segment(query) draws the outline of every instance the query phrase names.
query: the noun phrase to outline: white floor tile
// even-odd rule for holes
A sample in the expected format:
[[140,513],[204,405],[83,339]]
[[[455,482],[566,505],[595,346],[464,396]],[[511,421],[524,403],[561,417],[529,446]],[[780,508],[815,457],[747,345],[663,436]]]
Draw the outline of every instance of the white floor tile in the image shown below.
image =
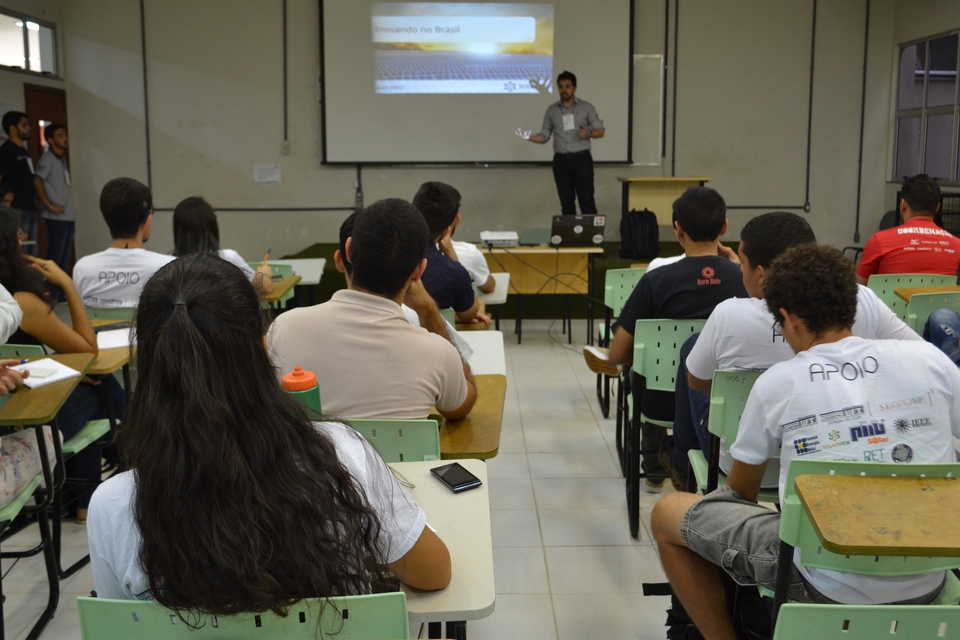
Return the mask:
[[549,453],[534,453],[528,454],[530,474],[534,478],[614,478],[619,477],[619,470],[615,466],[613,457],[607,452],[600,453],[569,453],[565,454]]
[[625,593],[641,594],[643,582],[663,582],[665,579],[656,550],[651,546],[633,546],[585,547],[545,547],[551,592],[557,594],[592,593],[596,594]]
[[492,615],[485,619],[468,622],[467,629],[469,640],[556,640],[557,636],[554,620],[553,607],[550,594],[531,595],[511,594],[500,595],[499,588],[496,600],[496,609]]
[[583,429],[566,429],[562,430],[550,429],[524,429],[524,436],[527,452],[532,453],[609,453],[605,440],[595,425],[585,425]]
[[621,508],[626,513],[624,480],[617,478],[585,479],[540,478],[532,480],[537,509],[602,509]]
[[499,510],[491,511],[492,542],[494,547],[523,547],[542,546],[542,542],[537,510],[530,509],[528,510]]
[[530,478],[495,478],[488,481],[489,498],[491,510],[502,509],[536,509],[536,503]]
[[665,636],[666,610],[669,606],[669,598],[650,597],[629,593],[615,594],[557,594],[553,596],[559,640],[581,640],[594,637],[625,638],[644,640],[662,640]]
[[527,454],[523,453],[500,453],[495,457],[486,461],[487,466],[488,476],[490,479],[499,478],[530,478],[530,471],[527,459]]
[[627,546],[637,544],[649,544],[653,542],[643,530],[636,540],[630,536],[626,508],[619,509],[590,509],[540,510],[540,521],[544,546]]
[[500,594],[529,594],[533,593],[546,594],[550,593],[543,548],[538,547],[516,547],[494,548],[495,587],[498,601]]

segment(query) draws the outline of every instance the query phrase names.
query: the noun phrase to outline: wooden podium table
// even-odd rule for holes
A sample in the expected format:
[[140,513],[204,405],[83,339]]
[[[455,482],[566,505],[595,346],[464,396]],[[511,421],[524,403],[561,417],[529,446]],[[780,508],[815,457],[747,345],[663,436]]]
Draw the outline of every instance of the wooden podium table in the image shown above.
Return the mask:
[[631,210],[643,210],[645,207],[656,214],[659,225],[672,226],[672,204],[688,187],[701,186],[712,179],[708,177],[638,177],[622,176],[615,178],[622,183],[622,211],[624,215]]

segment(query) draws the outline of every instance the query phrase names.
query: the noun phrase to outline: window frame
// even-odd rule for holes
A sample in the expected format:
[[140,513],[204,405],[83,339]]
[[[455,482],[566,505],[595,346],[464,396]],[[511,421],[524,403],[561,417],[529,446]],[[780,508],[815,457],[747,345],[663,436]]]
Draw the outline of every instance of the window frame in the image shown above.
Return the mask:
[[61,67],[59,57],[60,44],[57,24],[0,6],[0,15],[22,21],[24,60],[29,67],[30,49],[27,22],[33,22],[52,31],[53,53],[53,72],[46,72],[9,66],[0,65],[0,71],[26,74],[37,77],[63,80],[60,71]]
[[[920,117],[920,140],[918,173],[926,173],[926,159],[928,123],[931,116],[953,115],[953,122],[949,178],[936,178],[939,185],[960,186],[960,161],[958,157],[960,153],[960,46],[957,47],[957,75],[955,79],[953,104],[930,107],[927,106],[930,71],[931,42],[956,35],[960,42],[960,29],[905,42],[898,45],[896,50],[895,81],[893,89],[893,106],[894,110],[893,137],[894,141],[892,163],[890,169],[893,182],[902,182],[904,177],[897,174],[900,138],[900,123],[903,119]],[[920,44],[925,44],[924,75],[921,104],[919,108],[899,109],[902,57],[905,48]]]

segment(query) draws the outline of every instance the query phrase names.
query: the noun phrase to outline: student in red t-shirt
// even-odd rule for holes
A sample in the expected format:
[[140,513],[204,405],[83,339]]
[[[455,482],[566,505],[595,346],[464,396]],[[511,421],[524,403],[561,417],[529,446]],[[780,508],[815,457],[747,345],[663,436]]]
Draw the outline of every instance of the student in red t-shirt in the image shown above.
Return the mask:
[[960,265],[960,240],[934,223],[933,218],[940,206],[940,189],[936,181],[924,173],[905,179],[901,192],[900,212],[903,222],[900,226],[876,232],[868,241],[857,269],[857,282],[866,286],[870,274],[907,273],[956,274]]

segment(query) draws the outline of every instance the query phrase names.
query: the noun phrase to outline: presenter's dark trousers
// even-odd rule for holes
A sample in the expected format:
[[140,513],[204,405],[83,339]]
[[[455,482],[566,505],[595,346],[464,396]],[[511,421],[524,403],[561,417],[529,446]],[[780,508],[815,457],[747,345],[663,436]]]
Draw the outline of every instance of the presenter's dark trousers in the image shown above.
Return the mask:
[[594,186],[593,163],[591,154],[589,150],[566,154],[556,153],[553,158],[553,171],[561,206],[561,214],[566,215],[576,215],[575,199],[579,201],[581,215],[593,215],[597,213],[594,197]]

